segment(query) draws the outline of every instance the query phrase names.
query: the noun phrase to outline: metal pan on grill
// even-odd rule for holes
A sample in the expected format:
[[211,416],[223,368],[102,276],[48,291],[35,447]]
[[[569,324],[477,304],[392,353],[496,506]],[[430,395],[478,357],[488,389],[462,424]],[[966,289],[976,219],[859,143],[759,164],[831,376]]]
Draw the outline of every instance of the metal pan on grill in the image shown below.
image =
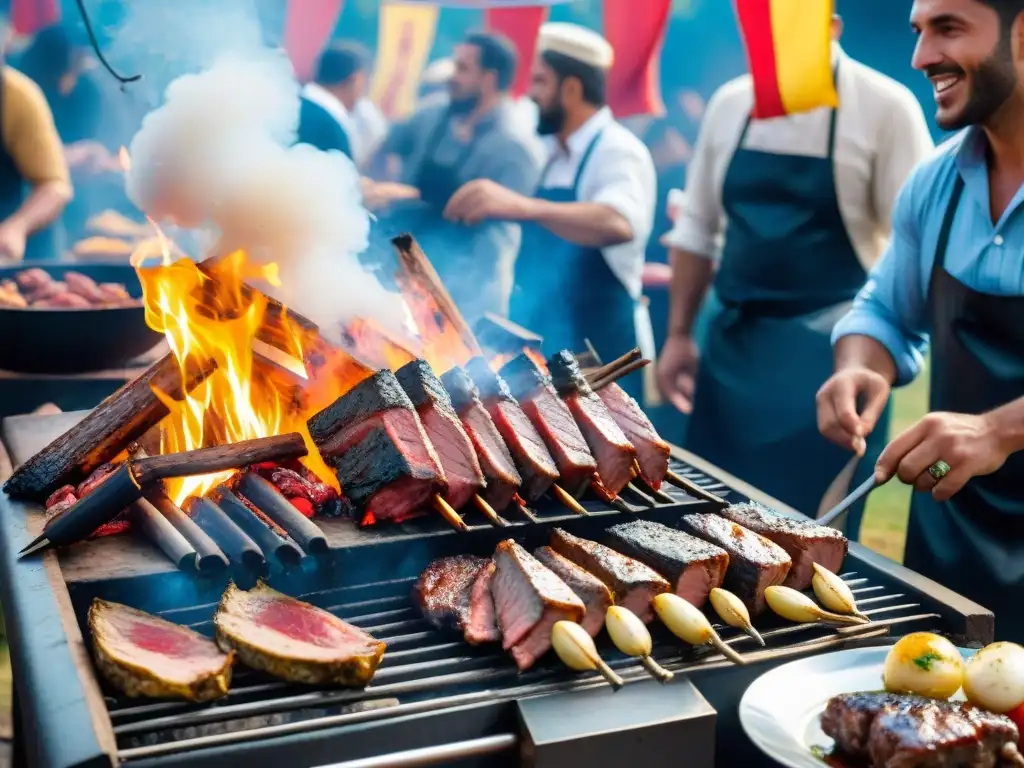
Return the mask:
[[25,262],[0,268],[0,285],[31,269],[40,269],[54,281],[64,283],[69,272],[83,275],[97,284],[122,284],[133,303],[116,306],[61,307],[41,306],[13,307],[0,300],[0,364],[0,369],[23,373],[59,374],[81,373],[123,367],[155,346],[162,338],[146,325],[144,309],[141,302],[142,289],[134,268],[126,263],[107,262],[83,263]]

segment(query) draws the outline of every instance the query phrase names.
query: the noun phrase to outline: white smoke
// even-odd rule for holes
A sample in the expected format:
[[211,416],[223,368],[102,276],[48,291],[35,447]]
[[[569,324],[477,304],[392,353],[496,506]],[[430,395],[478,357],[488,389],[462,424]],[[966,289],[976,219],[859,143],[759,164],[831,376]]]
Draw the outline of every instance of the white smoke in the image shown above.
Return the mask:
[[225,53],[204,71],[179,77],[168,86],[164,104],[148,115],[130,145],[131,169],[125,182],[131,200],[153,218],[189,227],[213,226],[221,242],[213,256],[243,247],[252,261],[278,264],[282,287],[268,292],[319,324],[327,339],[338,342],[345,323],[355,317],[371,317],[388,329],[398,331],[407,315],[403,301],[362,268],[357,257],[367,246],[369,215],[363,206],[357,169],[347,157],[337,152],[324,153],[308,145],[293,145],[299,117],[299,89],[288,58],[280,51],[262,48]]

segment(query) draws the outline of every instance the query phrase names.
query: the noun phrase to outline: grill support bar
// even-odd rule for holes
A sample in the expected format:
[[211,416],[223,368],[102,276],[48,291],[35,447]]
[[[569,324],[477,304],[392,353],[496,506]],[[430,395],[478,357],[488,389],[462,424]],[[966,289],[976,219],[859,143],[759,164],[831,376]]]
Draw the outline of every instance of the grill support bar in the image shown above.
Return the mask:
[[482,738],[442,745],[404,751],[376,757],[349,761],[321,766],[315,768],[417,768],[453,762],[457,760],[494,755],[517,747],[520,739],[514,734],[501,734]]

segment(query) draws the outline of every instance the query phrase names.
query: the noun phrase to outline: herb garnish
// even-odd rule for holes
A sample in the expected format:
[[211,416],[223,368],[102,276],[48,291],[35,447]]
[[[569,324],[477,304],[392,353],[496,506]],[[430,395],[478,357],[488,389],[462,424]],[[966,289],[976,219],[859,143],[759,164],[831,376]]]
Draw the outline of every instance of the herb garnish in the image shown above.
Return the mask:
[[942,661],[943,657],[940,655],[930,651],[912,660],[913,664],[924,671],[930,671],[934,662]]

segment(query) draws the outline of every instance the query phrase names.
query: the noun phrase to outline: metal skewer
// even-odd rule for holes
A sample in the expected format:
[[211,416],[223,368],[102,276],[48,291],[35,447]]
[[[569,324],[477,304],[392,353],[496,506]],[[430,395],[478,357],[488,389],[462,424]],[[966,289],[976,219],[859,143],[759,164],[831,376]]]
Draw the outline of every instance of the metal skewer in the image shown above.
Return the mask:
[[820,525],[824,526],[828,526],[849,508],[860,500],[873,490],[879,485],[875,476],[873,475],[868,478],[830,511],[818,518],[815,522]]
[[715,494],[705,490],[695,483],[670,470],[666,472],[665,480],[671,484],[685,491],[692,496],[724,506],[729,505],[726,501]]
[[498,527],[506,527],[510,524],[501,517],[498,514],[479,494],[474,494],[473,501],[476,507],[490,520],[492,524]]
[[589,512],[573,497],[559,485],[554,482],[551,487],[552,493],[558,500],[572,511],[581,516],[589,516]]

